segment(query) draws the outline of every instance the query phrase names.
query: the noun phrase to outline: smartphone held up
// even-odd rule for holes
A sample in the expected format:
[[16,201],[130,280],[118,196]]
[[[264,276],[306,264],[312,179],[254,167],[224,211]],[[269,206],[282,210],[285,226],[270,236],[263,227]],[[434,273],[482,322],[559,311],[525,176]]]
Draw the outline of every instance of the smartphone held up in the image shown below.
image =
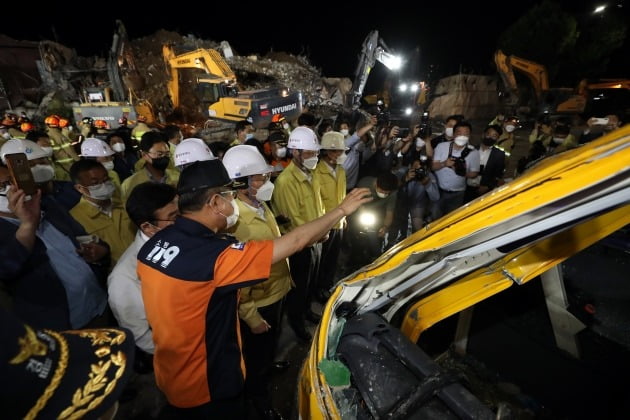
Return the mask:
[[25,153],[14,153],[12,154],[6,154],[5,158],[13,184],[18,189],[22,189],[28,197],[37,193],[37,189],[35,181],[29,165],[27,157]]

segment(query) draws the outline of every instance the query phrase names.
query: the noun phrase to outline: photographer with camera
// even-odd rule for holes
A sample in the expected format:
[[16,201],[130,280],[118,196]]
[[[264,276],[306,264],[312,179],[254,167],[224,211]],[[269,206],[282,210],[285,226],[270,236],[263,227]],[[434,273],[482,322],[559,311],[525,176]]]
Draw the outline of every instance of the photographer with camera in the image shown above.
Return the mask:
[[467,178],[474,178],[479,174],[480,164],[479,150],[468,144],[473,126],[465,120],[456,124],[453,130],[454,138],[452,142],[441,143],[435,148],[432,168],[437,178],[440,191],[440,198],[437,214],[441,216],[454,210],[463,204]]
[[402,231],[401,239],[406,237],[407,223],[409,216],[411,219],[412,233],[417,231],[423,227],[425,223],[425,219],[431,207],[430,204],[434,204],[438,203],[440,196],[437,180],[435,176],[431,171],[431,160],[425,155],[421,155],[412,161],[400,187],[398,193],[398,199],[396,211],[396,222]]
[[422,155],[432,159],[433,155],[433,148],[431,144],[432,129],[429,121],[428,112],[425,112],[422,117],[420,124],[415,125],[409,134],[394,146],[394,152],[398,154],[399,153],[403,155],[402,164],[404,166],[408,166]]
[[433,138],[431,141],[432,149],[433,147],[434,151],[438,144],[452,141],[454,136],[453,130],[455,125],[460,122],[464,120],[464,116],[460,114],[455,114],[447,117],[444,124],[444,132],[441,134]]
[[529,143],[532,144],[538,141],[548,144],[552,140],[553,134],[553,128],[552,123],[550,117],[548,113],[543,113],[537,120],[531,133],[529,137]]

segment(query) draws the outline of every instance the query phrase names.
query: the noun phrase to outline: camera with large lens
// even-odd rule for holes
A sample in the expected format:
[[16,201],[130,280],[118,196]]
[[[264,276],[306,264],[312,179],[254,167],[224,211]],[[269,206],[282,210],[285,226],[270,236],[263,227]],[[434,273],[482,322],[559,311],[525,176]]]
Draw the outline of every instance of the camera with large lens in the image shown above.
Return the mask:
[[420,165],[419,167],[415,169],[415,175],[414,179],[418,181],[421,181],[428,177],[429,171],[429,161],[427,157],[428,156],[422,155],[419,158]]
[[431,136],[432,134],[432,130],[430,122],[429,112],[425,111],[422,116],[421,119],[419,133],[420,138],[425,139]]
[[466,167],[466,162],[465,158],[460,156],[461,157],[453,157],[454,161],[454,163],[453,168],[456,174],[456,175],[460,176],[465,177],[467,172]]
[[390,121],[390,114],[383,100],[382,99],[378,99],[376,105],[376,113],[377,121],[378,125],[388,125]]

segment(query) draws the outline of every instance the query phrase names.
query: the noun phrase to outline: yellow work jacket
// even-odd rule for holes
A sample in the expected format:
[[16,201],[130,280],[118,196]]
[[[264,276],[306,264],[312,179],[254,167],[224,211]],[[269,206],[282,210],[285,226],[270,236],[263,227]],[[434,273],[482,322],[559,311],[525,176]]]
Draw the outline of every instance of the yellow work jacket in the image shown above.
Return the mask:
[[[121,192],[122,202],[125,203],[129,195],[135,186],[148,181],[154,181],[150,178],[148,170],[142,169],[130,176],[123,181],[121,185]],[[165,183],[176,187],[179,179],[179,171],[167,168],[165,171]]]
[[319,182],[317,178],[313,176],[310,182],[304,173],[292,162],[280,173],[275,182],[275,187],[272,198],[272,207],[276,215],[282,215],[287,217],[291,220],[285,225],[280,226],[281,233],[285,233],[291,231],[296,227],[321,217],[324,213],[324,207],[321,199]]
[[170,158],[168,168],[173,170],[177,170],[176,169],[174,161],[175,153],[176,149],[176,145],[174,145],[169,142],[167,142],[169,149],[170,154]]
[[[68,173],[73,163],[79,159],[77,154],[72,145],[71,141],[62,134],[59,128],[52,127],[48,127],[47,134],[50,140],[53,151],[53,159],[55,164],[60,166],[62,170]],[[63,177],[63,172],[56,172],[56,173]]]
[[[292,286],[292,281],[289,269],[288,260],[284,259],[272,265],[269,277],[266,281],[253,286],[240,289],[239,316],[251,328],[259,326],[263,319],[259,313],[258,308],[270,305],[282,299],[288,292]],[[275,216],[267,205],[263,203],[265,221],[249,206],[237,198],[237,202],[240,213],[238,222],[231,233],[241,242],[253,240],[271,240],[280,237],[280,230],[275,220]]]
[[[333,176],[330,166],[321,159],[314,171],[314,177],[317,179],[320,186],[320,193],[325,213],[330,212],[342,202],[346,195],[346,176],[344,168],[340,165],[336,165],[335,172],[337,176]],[[332,228],[336,229],[340,229],[343,227],[345,218],[343,219]]]
[[149,131],[151,131],[151,128],[146,124],[142,122],[138,122],[131,132],[131,138],[137,140],[138,142],[140,141],[143,134]]
[[79,202],[70,211],[71,216],[84,227],[87,233],[96,235],[101,239],[109,244],[110,248],[112,262],[110,267],[113,267],[127,248],[134,241],[136,230],[120,201],[112,199],[112,216],[110,217],[103,213],[98,208],[82,197]]

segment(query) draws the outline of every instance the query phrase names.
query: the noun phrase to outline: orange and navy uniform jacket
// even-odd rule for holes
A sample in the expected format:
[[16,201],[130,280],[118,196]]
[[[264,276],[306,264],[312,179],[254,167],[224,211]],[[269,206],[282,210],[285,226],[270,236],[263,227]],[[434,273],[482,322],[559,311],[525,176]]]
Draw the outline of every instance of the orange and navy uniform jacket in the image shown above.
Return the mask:
[[138,254],[137,272],[141,281],[142,293],[148,321],[151,326],[155,344],[154,365],[157,384],[172,405],[183,408],[194,407],[213,401],[234,397],[243,390],[245,369],[242,357],[238,315],[238,289],[263,281],[269,277],[273,250],[273,241],[237,242],[234,238],[217,234],[196,221],[181,217],[173,225],[159,232],[147,241]]

